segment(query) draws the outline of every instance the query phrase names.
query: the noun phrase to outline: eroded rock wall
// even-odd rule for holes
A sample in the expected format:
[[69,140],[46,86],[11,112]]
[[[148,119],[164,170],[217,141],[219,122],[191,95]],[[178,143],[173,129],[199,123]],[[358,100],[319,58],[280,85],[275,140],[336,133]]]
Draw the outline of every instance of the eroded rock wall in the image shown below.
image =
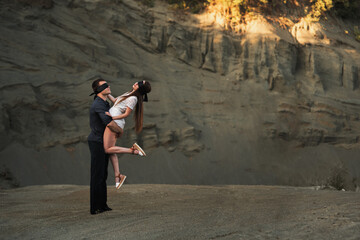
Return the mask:
[[[223,183],[270,184],[288,184],[301,185],[323,183],[328,176],[328,170],[340,163],[356,167],[346,173],[350,182],[360,177],[358,157],[360,146],[360,87],[360,44],[347,37],[325,30],[314,32],[310,42],[300,41],[300,29],[286,30],[264,22],[264,26],[271,30],[262,33],[254,31],[256,24],[235,35],[217,28],[215,24],[205,24],[195,15],[181,15],[168,9],[166,4],[157,1],[155,8],[148,8],[133,1],[108,1],[60,0],[56,1],[1,1],[1,35],[0,40],[1,58],[0,107],[1,115],[0,122],[2,158],[8,158],[14,144],[45,154],[54,147],[64,146],[71,155],[77,145],[85,143],[89,132],[88,111],[92,98],[88,96],[93,77],[100,75],[109,81],[113,94],[118,95],[126,91],[136,81],[143,79],[149,80],[153,86],[149,102],[145,107],[145,124],[143,134],[135,135],[131,118],[127,122],[126,132],[118,144],[129,145],[133,141],[139,142],[150,154],[150,159],[162,158],[161,166],[166,169],[176,157],[177,167],[171,170],[176,177],[176,181],[167,175],[156,179],[156,171],[160,171],[160,167],[147,179],[139,178],[133,182],[168,182],[206,184]],[[327,152],[320,156],[314,156],[315,149],[324,145]],[[325,167],[321,174],[307,171],[309,168],[320,169]],[[312,163],[298,172],[296,167],[302,163]],[[204,171],[197,176],[183,172],[200,171]],[[341,159],[345,148],[347,152],[347,160]],[[329,159],[330,152],[339,153],[336,157]],[[80,158],[88,158],[88,152],[81,153]],[[14,161],[22,162],[23,155]],[[20,180],[21,171],[17,171]]]

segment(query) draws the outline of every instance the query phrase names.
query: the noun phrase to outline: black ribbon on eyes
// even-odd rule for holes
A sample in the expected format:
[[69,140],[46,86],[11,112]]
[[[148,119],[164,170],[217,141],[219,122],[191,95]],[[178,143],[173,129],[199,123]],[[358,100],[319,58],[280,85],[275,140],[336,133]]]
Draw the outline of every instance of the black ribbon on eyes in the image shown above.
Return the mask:
[[143,100],[144,102],[148,102],[148,99],[146,91],[144,86],[143,81],[139,81],[138,84],[139,88],[138,90],[140,94],[144,95]]
[[[97,87],[97,88],[94,92],[89,95],[90,96],[94,95],[95,93],[95,95],[101,92],[110,86],[106,83],[105,83],[101,85]],[[96,95],[94,98],[95,100]]]

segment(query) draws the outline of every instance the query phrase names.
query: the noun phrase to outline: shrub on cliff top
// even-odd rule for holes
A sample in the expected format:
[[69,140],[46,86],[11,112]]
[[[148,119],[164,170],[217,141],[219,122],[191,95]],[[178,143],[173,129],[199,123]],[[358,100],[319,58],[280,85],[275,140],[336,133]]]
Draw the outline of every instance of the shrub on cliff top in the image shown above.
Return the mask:
[[334,6],[332,10],[336,15],[342,18],[355,19],[360,19],[360,1],[358,0],[333,0],[333,6]]
[[206,8],[208,5],[208,1],[206,0],[166,0],[169,4],[173,5],[175,9],[186,10],[187,10],[193,13],[198,13],[202,10]]
[[[187,10],[193,13],[197,13],[210,5],[218,5],[224,12],[222,13],[228,12],[232,17],[236,18],[245,13],[253,12],[257,12],[265,14],[270,14],[289,15],[294,14],[295,11],[303,11],[303,16],[307,15],[307,17],[313,21],[318,21],[325,13],[330,11],[340,17],[345,18],[360,19],[360,0],[166,0],[166,2],[174,6],[175,9]],[[141,0],[144,1],[154,1],[152,0]]]
[[154,7],[155,5],[155,0],[137,0],[139,1],[144,5],[150,7]]
[[354,29],[355,39],[360,42],[360,31],[357,25],[356,27],[355,25]]
[[333,6],[333,1],[331,0],[315,0],[317,1],[313,1],[310,7],[311,7],[311,10],[306,17],[307,17],[308,20],[313,21],[319,21],[321,16],[325,13],[323,12],[329,11]]

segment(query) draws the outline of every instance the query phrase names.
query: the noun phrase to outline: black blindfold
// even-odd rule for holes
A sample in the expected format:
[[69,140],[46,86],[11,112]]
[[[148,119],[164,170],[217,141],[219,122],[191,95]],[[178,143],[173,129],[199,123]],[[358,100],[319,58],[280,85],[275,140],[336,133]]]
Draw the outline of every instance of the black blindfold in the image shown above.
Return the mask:
[[[105,83],[101,85],[97,87],[97,88],[94,92],[89,95],[90,96],[94,95],[94,94],[96,95],[104,90],[110,86],[106,83]],[[94,99],[96,97],[95,95]]]

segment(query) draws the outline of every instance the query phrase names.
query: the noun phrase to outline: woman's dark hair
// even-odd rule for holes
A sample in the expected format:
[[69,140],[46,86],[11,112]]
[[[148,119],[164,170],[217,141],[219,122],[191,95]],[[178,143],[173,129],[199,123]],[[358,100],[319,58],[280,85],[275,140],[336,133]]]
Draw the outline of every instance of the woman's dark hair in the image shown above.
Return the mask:
[[[121,102],[131,96],[136,96],[138,101],[135,107],[134,119],[135,121],[135,127],[136,133],[140,133],[142,131],[143,125],[143,96],[139,91],[139,89],[126,96],[122,97],[122,99],[118,102]],[[149,93],[151,90],[151,86],[149,82],[147,81],[146,80],[142,87],[144,93]]]

